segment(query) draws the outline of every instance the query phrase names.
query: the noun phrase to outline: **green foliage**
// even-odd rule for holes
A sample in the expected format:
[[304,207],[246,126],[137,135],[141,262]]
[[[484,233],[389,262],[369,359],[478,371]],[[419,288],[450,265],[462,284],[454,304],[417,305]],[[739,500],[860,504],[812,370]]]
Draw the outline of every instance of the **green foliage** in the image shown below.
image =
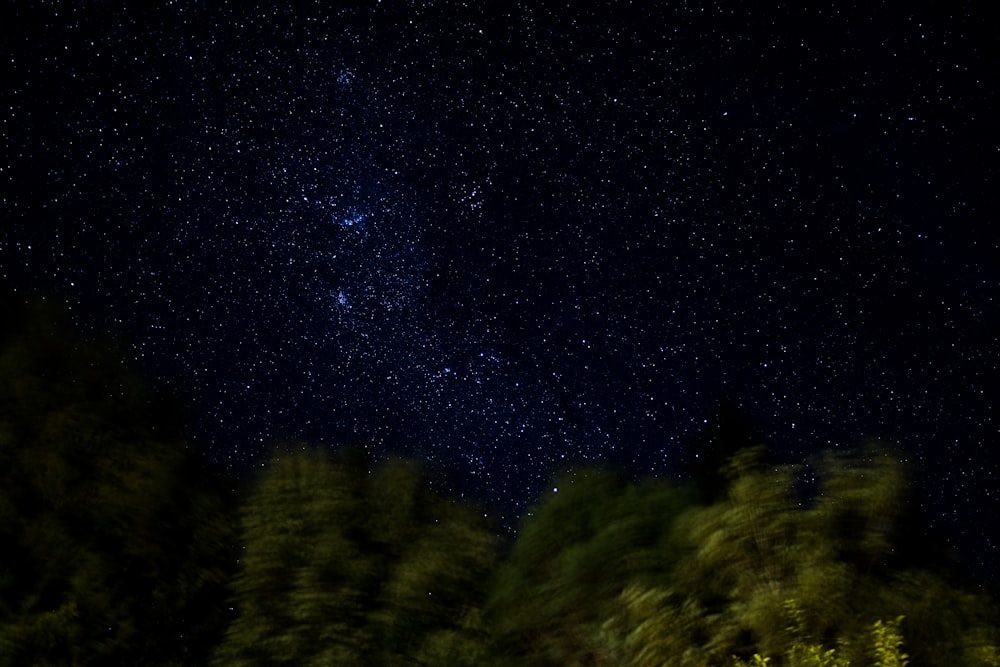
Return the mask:
[[606,638],[605,644],[613,648],[614,663],[631,667],[651,667],[665,665],[709,665],[708,653],[704,648],[705,641],[703,617],[704,611],[691,599],[680,598],[667,590],[631,585],[624,590],[619,599],[619,606],[602,626]]
[[274,455],[242,512],[244,555],[232,588],[237,615],[215,657],[216,665],[363,664],[478,664],[485,638],[477,612],[483,584],[493,566],[494,539],[471,511],[430,494],[418,468],[411,463],[392,460],[372,475],[363,460],[352,453],[335,462],[324,452],[303,447]]
[[792,642],[785,656],[785,663],[793,667],[848,667],[850,661],[833,648],[827,649],[813,639],[808,632],[806,615],[796,599],[785,600],[785,612],[789,622],[787,630]]
[[827,453],[820,458],[816,467],[820,478],[819,496],[811,518],[821,542],[836,551],[832,556],[863,573],[881,573],[891,566],[897,538],[906,518],[910,493],[907,471],[897,457],[880,452],[873,443],[854,455]]
[[[889,622],[878,620],[872,626],[871,650],[875,660],[874,667],[905,667],[908,663],[908,656],[902,652],[903,639],[898,627],[904,617],[900,616]],[[838,655],[836,649],[825,649],[818,644],[804,643],[801,639],[797,639],[785,655],[782,664],[792,667],[850,667],[850,660]],[[733,662],[737,667],[762,666],[770,664],[772,658],[756,653],[749,659],[745,660],[733,655]],[[795,608],[793,601],[789,607]],[[789,629],[795,634],[794,628]]]
[[899,627],[904,617],[900,616],[893,620],[886,622],[880,619],[873,624],[872,628],[873,642],[873,652],[875,659],[875,667],[905,667],[908,663],[909,656],[902,652],[903,639]]
[[985,667],[1000,667],[1000,648],[994,645],[974,645],[968,647],[965,652],[966,658],[963,664]]
[[752,449],[739,453],[728,465],[730,481],[728,497],[710,506],[693,510],[678,520],[678,530],[690,546],[691,552],[676,570],[675,589],[679,594],[693,598],[706,610],[704,633],[712,639],[706,649],[712,661],[726,661],[730,655],[749,655],[754,647],[766,654],[783,654],[788,648],[787,620],[784,602],[791,597],[796,597],[800,570],[813,559],[812,544],[802,538],[802,528],[793,491],[794,469],[764,464],[761,449]]
[[[869,447],[852,456],[828,455],[811,468],[770,464],[756,448],[739,453],[725,468],[729,483],[725,499],[688,511],[675,522],[677,534],[689,549],[672,570],[672,576],[658,588],[629,588],[603,627],[627,665],[722,664],[735,656],[771,656],[782,665],[831,665],[868,664],[871,659],[871,624],[878,618],[892,618],[906,610],[908,626],[915,630],[908,652],[922,665],[946,665],[957,654],[988,661],[996,626],[996,613],[983,597],[964,592],[930,570],[899,569],[898,544],[908,496],[905,472],[895,459]],[[802,497],[795,482],[805,473],[820,474],[817,497]]]
[[836,649],[824,649],[820,644],[803,644],[795,641],[789,651],[787,658],[787,664],[794,667],[848,667],[850,663],[847,659],[838,655]]
[[197,464],[178,441],[163,435],[162,425],[152,418],[153,403],[141,383],[108,353],[71,337],[48,309],[32,307],[10,313],[0,349],[0,544],[0,664],[163,664],[202,657],[221,625],[221,610],[214,603],[226,578],[228,531],[221,500],[205,486]]
[[[364,665],[706,667],[725,664],[785,667],[1000,666],[1000,629],[995,601],[960,584],[922,529],[904,465],[876,445],[794,466],[773,464],[761,447],[739,450],[717,472],[701,467],[694,492],[655,479],[634,484],[604,470],[563,474],[525,517],[507,558],[497,566],[497,541],[475,510],[432,493],[418,464],[396,458],[374,467],[362,449],[342,449],[336,456],[302,445],[277,450],[235,513],[230,496],[212,489],[193,457],[152,418],[153,405],[142,384],[109,355],[66,335],[47,313],[20,312],[2,322],[0,337],[0,571],[0,665],[205,664],[210,654],[217,665]],[[747,430],[720,426],[706,434],[705,461],[718,457],[749,436]],[[224,612],[226,581],[233,611]]]
[[621,593],[631,581],[654,581],[665,576],[680,553],[670,534],[673,519],[688,502],[685,494],[664,484],[632,486],[611,473],[587,469],[555,479],[553,488],[524,520],[512,552],[496,577],[489,603],[489,618],[501,654],[522,664],[555,665],[592,664],[606,659],[615,650],[601,625],[618,605]]
[[[352,631],[357,623],[358,608],[366,597],[365,582],[372,577],[373,565],[358,552],[355,545],[345,537],[357,515],[355,493],[346,472],[329,466],[314,452],[303,452],[295,456],[275,457],[271,468],[243,509],[242,536],[244,551],[233,587],[239,615],[229,628],[216,661],[227,664],[288,664],[299,661],[304,651],[312,651],[338,640],[336,657],[356,660],[367,648]],[[314,620],[326,615],[326,622],[315,624]],[[267,656],[267,662],[259,662],[258,656]]]

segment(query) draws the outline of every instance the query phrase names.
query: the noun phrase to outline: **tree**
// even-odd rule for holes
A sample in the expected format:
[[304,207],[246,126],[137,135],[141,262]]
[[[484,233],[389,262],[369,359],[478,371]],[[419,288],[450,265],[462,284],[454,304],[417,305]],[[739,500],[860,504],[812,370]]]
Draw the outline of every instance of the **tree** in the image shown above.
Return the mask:
[[495,568],[496,539],[488,528],[483,516],[464,506],[431,493],[419,466],[411,461],[394,459],[383,465],[372,478],[368,491],[372,512],[371,539],[383,555],[382,578],[376,611],[372,614],[372,625],[380,638],[377,652],[378,664],[394,665],[413,660],[415,664],[452,665],[479,665],[484,664],[487,634],[480,619],[486,584]]
[[725,473],[726,464],[739,452],[757,447],[759,455],[765,455],[765,450],[761,448],[763,439],[755,430],[746,416],[734,403],[720,399],[706,421],[704,428],[687,443],[685,449],[685,464],[702,503],[709,504],[725,498],[730,480]]
[[604,664],[617,652],[601,625],[623,590],[633,581],[657,581],[667,575],[678,555],[669,530],[674,517],[688,504],[688,494],[666,484],[631,485],[612,473],[587,469],[559,477],[537,507],[524,520],[509,558],[498,573],[489,602],[488,617],[496,635],[499,653],[521,664],[546,665]]
[[[768,463],[755,448],[738,453],[726,468],[729,481],[726,499],[687,512],[676,523],[679,537],[690,546],[665,585],[628,588],[605,626],[623,648],[621,662],[630,665],[723,665],[736,655],[739,664],[810,665],[872,664],[873,646],[879,646],[881,664],[945,665],[964,655],[965,664],[986,664],[995,654],[997,617],[990,602],[936,572],[912,565],[920,559],[898,557],[902,527],[912,528],[912,515],[906,508],[911,495],[904,468],[897,458],[876,445],[849,454],[825,455],[812,467],[820,477],[813,497],[799,489],[801,467]],[[905,615],[905,622],[885,620]],[[906,637],[906,656],[900,642]]]
[[222,502],[202,482],[198,462],[151,416],[153,400],[140,380],[104,349],[84,343],[69,333],[53,310],[35,305],[10,309],[0,347],[0,544],[0,664],[161,664],[198,658],[215,637],[225,569],[227,540]]
[[275,452],[247,502],[242,515],[243,557],[231,589],[236,615],[214,659],[220,665],[345,664],[358,665],[477,664],[484,633],[476,619],[484,585],[495,557],[493,539],[483,522],[470,511],[431,493],[417,465],[394,459],[372,472],[357,451],[348,451],[334,461],[327,451],[302,446]]

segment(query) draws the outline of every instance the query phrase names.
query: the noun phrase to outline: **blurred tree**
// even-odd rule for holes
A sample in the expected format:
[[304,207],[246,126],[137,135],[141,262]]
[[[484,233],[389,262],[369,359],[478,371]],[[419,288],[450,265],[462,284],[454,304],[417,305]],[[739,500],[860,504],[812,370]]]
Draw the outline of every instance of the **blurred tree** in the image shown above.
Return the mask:
[[[910,496],[904,466],[877,446],[870,446],[850,455],[825,455],[813,468],[820,474],[815,497],[803,497],[797,487],[800,467],[768,463],[756,448],[738,453],[727,466],[728,492],[726,499],[688,512],[676,522],[679,534],[691,547],[666,586],[628,589],[603,627],[619,639],[624,664],[724,664],[734,655],[752,663],[754,656],[767,656],[776,665],[871,664],[873,622],[906,614],[907,652],[912,665],[946,665],[957,655],[968,655],[966,665],[991,658],[996,636],[996,616],[990,603],[933,571],[908,566],[914,559],[896,557],[901,526],[909,526],[906,503]],[[900,624],[882,624],[883,661],[904,660],[899,643]]]
[[346,451],[335,461],[326,452],[301,447],[275,453],[245,506],[242,519],[244,552],[232,589],[237,615],[214,659],[220,665],[342,664],[359,665],[480,665],[486,635],[477,619],[484,585],[493,566],[496,545],[481,516],[432,494],[417,465],[393,459],[373,473],[359,450]]
[[575,665],[606,664],[616,652],[601,624],[630,581],[656,582],[667,576],[678,556],[676,545],[670,540],[672,519],[689,503],[689,495],[661,482],[635,486],[609,472],[587,470],[558,477],[538,506],[525,517],[509,558],[497,574],[488,609],[500,653],[521,665]]
[[237,613],[214,660],[217,664],[236,665],[306,664],[311,660],[327,660],[335,664],[364,664],[363,658],[370,649],[372,638],[364,635],[364,613],[376,585],[376,565],[370,555],[363,552],[357,538],[361,532],[363,496],[358,474],[331,464],[321,452],[306,449],[298,452],[276,453],[242,510],[242,543],[244,549],[232,588]]
[[695,666],[712,664],[704,647],[711,643],[705,633],[704,612],[693,597],[678,596],[668,589],[630,585],[620,594],[617,606],[611,610],[601,628],[606,644],[612,648],[613,664],[625,667],[661,667],[665,665],[678,665]]
[[8,307],[0,350],[0,543],[0,664],[164,664],[202,657],[222,624],[221,607],[228,539],[223,500],[208,491],[196,460],[150,416],[152,400],[140,381],[108,353],[70,336],[57,310],[41,305]]
[[419,655],[424,658],[414,664],[474,665],[483,663],[486,634],[479,620],[486,584],[495,567],[496,541],[483,519],[469,508],[431,494],[420,468],[410,461],[390,460],[374,475],[369,490],[373,542],[379,546],[384,562],[378,608],[371,618],[379,638],[378,664],[400,664]]

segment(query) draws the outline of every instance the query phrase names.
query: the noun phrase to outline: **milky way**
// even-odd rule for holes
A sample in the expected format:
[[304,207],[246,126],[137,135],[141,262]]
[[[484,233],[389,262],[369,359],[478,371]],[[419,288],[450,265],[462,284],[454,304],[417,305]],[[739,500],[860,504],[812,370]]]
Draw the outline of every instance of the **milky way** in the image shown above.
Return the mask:
[[[518,4],[505,12],[452,3],[374,3],[344,10],[313,3],[262,4],[170,2],[149,10],[45,1],[7,10],[4,32],[2,275],[7,288],[65,299],[84,331],[127,339],[130,360],[191,406],[190,438],[215,462],[239,473],[259,463],[268,442],[298,438],[328,445],[365,441],[379,456],[398,451],[421,456],[458,492],[501,507],[512,522],[556,466],[608,462],[642,473],[682,475],[685,450],[719,399],[733,401],[780,453],[795,459],[872,436],[896,443],[924,474],[936,522],[964,533],[998,511],[995,405],[997,396],[996,49],[977,2],[931,12],[882,4],[860,10],[765,9],[741,1],[640,10],[627,4],[549,11]],[[994,536],[978,534],[967,547],[980,566],[996,561]]]

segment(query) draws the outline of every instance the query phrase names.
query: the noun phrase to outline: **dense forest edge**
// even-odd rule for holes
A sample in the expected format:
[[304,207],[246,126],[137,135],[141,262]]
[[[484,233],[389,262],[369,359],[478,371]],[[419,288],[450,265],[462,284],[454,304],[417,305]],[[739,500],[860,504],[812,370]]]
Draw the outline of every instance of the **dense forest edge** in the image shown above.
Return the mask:
[[110,347],[76,338],[59,309],[4,296],[0,314],[0,665],[192,665],[659,666],[664,665],[879,666],[1000,665],[1000,618],[995,597],[970,581],[920,513],[911,473],[890,448],[874,443],[822,454],[799,464],[777,463],[734,415],[722,414],[704,434],[687,479],[632,479],[611,469],[577,467],[557,475],[510,536],[497,529],[481,508],[434,491],[418,461],[401,457],[374,462],[364,447],[324,448],[301,443],[275,443],[258,474],[239,481],[212,471],[171,423],[171,412]]

